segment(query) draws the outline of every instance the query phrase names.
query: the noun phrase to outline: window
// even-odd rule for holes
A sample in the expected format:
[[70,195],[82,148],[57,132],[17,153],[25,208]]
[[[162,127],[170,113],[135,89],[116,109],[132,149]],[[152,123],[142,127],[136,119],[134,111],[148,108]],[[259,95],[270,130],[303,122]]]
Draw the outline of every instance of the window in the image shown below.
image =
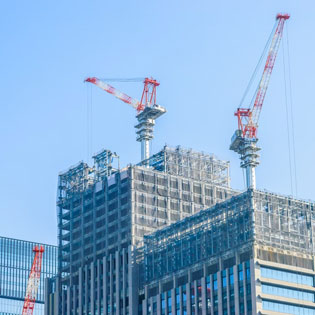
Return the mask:
[[187,300],[186,289],[186,285],[183,285],[182,288],[182,295],[183,311],[183,315],[187,315]]
[[213,274],[213,302],[214,312],[215,314],[218,313],[218,287],[217,278],[217,274]]
[[314,277],[309,275],[306,275],[289,271],[285,271],[277,269],[269,268],[265,267],[261,267],[261,276],[265,278],[269,278],[283,281],[312,286],[314,286]]
[[162,315],[165,315],[165,298],[164,294],[162,294],[161,299],[161,311]]
[[243,268],[242,264],[239,264],[238,267],[238,278],[239,282],[243,281]]
[[297,315],[315,315],[315,310],[314,308],[304,307],[292,304],[281,303],[269,301],[267,300],[263,300],[263,309],[281,313],[285,313]]
[[175,292],[176,294],[176,313],[178,313],[180,309],[180,299],[179,288],[176,288]]
[[224,289],[227,285],[226,272],[226,270],[223,270],[221,273],[222,281],[222,286]]
[[195,308],[196,298],[194,286],[194,282],[192,282],[191,284],[190,282],[190,286],[191,302],[191,313],[192,315],[195,314]]
[[206,308],[207,306],[207,311],[210,315],[211,311],[211,287],[210,276],[207,276],[206,279],[206,291],[207,289],[206,295],[207,303]]
[[266,284],[262,284],[262,291],[263,293],[273,295],[285,297],[299,300],[303,300],[307,301],[314,302],[314,293],[284,287],[271,285]]
[[233,267],[231,267],[228,269],[229,279],[229,291],[230,309],[230,315],[235,315],[235,302],[234,285],[234,278]]
[[172,300],[171,291],[170,289],[167,293],[167,298],[168,310],[168,314],[172,314]]
[[229,268],[229,282],[230,286],[233,285],[234,285],[234,278],[233,267]]

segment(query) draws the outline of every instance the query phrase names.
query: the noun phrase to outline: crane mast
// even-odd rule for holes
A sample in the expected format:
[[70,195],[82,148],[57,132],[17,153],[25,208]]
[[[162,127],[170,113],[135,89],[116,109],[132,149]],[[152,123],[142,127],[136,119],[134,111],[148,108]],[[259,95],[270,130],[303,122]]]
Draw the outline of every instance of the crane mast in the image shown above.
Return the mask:
[[22,315],[32,315],[34,310],[36,299],[40,281],[41,267],[42,263],[42,259],[44,251],[44,247],[40,245],[40,249],[38,246],[35,246],[33,250],[35,254],[33,262],[28,281],[27,286],[24,303],[22,313]]
[[[144,87],[140,101],[131,97],[115,88],[110,85],[103,80],[94,77],[90,77],[85,80],[85,82],[89,82],[95,85],[136,109],[137,113],[136,117],[138,121],[137,125],[135,126],[136,130],[137,138],[136,140],[141,143],[141,161],[147,161],[150,156],[150,142],[153,138],[153,128],[155,124],[155,120],[165,113],[166,109],[156,104],[156,88],[161,84],[155,80],[151,78],[145,78],[143,81]],[[147,165],[146,163],[143,164]]]
[[256,184],[255,167],[259,165],[258,157],[259,158],[258,152],[260,149],[256,144],[258,140],[257,135],[259,117],[263,104],[278,51],[283,33],[284,23],[291,17],[287,14],[278,14],[276,18],[277,22],[277,26],[271,42],[266,62],[263,73],[256,92],[254,96],[255,101],[254,102],[252,108],[238,108],[235,114],[238,120],[238,128],[232,138],[230,149],[241,155],[241,167],[246,169],[246,180],[247,188],[256,188]]

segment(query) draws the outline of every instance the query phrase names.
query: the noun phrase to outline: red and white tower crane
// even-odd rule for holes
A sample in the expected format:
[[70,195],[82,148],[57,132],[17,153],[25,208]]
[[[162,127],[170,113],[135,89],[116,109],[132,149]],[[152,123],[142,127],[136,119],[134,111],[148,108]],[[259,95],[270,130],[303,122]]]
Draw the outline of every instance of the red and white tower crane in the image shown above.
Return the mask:
[[34,310],[36,299],[40,281],[41,269],[43,253],[44,253],[44,247],[40,245],[40,249],[38,246],[35,246],[33,250],[35,254],[33,262],[28,281],[25,297],[22,313],[22,315],[32,315]]
[[[161,84],[152,78],[148,78],[140,79],[144,83],[144,87],[140,101],[129,96],[110,85],[106,82],[113,81],[117,80],[107,79],[102,80],[95,77],[89,77],[84,81],[94,84],[105,91],[111,94],[122,101],[130,105],[138,111],[136,117],[139,123],[135,126],[137,135],[137,139],[141,144],[141,160],[144,161],[148,160],[150,156],[150,142],[153,138],[153,128],[155,124],[155,120],[165,113],[166,109],[156,104],[156,88]],[[137,81],[132,79],[121,79],[118,81]]]
[[257,89],[254,96],[254,101],[251,108],[238,108],[235,114],[238,120],[238,128],[232,138],[230,149],[240,154],[241,156],[241,167],[246,169],[246,178],[247,188],[256,188],[255,167],[259,164],[257,151],[261,150],[256,145],[258,138],[257,139],[258,122],[272,72],[279,48],[283,32],[285,21],[291,17],[287,14],[278,14],[276,18],[277,23],[275,32],[272,39],[263,73]]

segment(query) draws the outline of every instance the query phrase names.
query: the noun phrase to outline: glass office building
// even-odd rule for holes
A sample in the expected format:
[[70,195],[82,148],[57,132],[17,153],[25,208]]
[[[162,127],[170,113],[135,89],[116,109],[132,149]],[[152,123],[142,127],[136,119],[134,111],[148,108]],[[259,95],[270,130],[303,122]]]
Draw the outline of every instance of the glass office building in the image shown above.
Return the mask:
[[35,245],[43,245],[45,250],[43,256],[41,277],[37,297],[37,302],[35,306],[34,315],[44,314],[44,279],[48,277],[52,277],[56,275],[57,271],[57,247],[55,246],[42,244],[26,241],[2,237],[0,237],[0,315],[17,314],[21,314],[24,302],[25,293],[30,272],[34,257],[33,249]]

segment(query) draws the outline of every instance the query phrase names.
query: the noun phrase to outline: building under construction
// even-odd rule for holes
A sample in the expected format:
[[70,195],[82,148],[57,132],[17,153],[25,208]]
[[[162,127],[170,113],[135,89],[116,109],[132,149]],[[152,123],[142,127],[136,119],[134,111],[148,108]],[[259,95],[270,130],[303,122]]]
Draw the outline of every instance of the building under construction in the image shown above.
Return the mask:
[[[229,164],[209,155],[179,148],[173,149],[165,146],[160,152],[149,159],[149,165],[134,165],[120,170],[114,169],[110,151],[105,150],[94,156],[95,164],[91,167],[82,162],[59,175],[58,203],[59,259],[59,277],[53,281],[53,287],[61,290],[55,297],[57,305],[61,305],[61,310],[68,313],[71,309],[86,310],[90,307],[92,313],[103,310],[110,313],[114,309],[121,312],[129,312],[129,308],[137,309],[138,291],[135,286],[139,279],[132,264],[133,250],[143,246],[143,236],[151,233],[164,226],[170,225],[228,198],[238,193],[229,187]],[[95,300],[95,296],[90,297],[91,293],[96,294],[96,288],[101,284],[83,282],[88,276],[108,281],[102,274],[108,274],[109,268],[117,268],[116,280],[108,283],[105,292],[102,285],[100,289],[105,299],[99,297],[99,303],[89,303],[88,300]],[[88,290],[84,294],[82,290]]]
[[95,162],[92,167],[82,162],[59,175],[58,215],[59,223],[59,274],[57,278],[47,280],[46,314],[269,314],[315,314],[314,259],[314,204],[287,197],[250,189],[242,193],[229,188],[229,164],[210,155],[183,149],[165,147],[160,152],[150,158],[149,163],[129,166],[121,170],[117,169],[112,165],[111,152],[104,150],[94,157]]
[[238,119],[238,127],[232,139],[230,149],[240,154],[242,168],[246,170],[247,191],[239,192],[230,188],[229,164],[210,155],[180,148],[166,148],[150,157],[149,142],[153,137],[153,127],[156,119],[167,111],[156,103],[156,88],[159,84],[156,80],[145,78],[141,101],[137,101],[97,78],[86,79],[138,110],[137,139],[141,144],[141,163],[121,169],[114,166],[118,156],[106,149],[94,156],[94,164],[90,166],[82,162],[59,175],[58,198],[57,202],[59,239],[58,276],[47,281],[45,314],[68,315],[72,314],[123,315],[207,315],[300,314],[315,315],[315,280],[314,242],[315,224],[314,203],[256,190],[255,168],[259,163],[257,130],[259,117],[281,40],[284,24],[289,18],[289,14],[278,14],[270,41],[270,46],[262,77],[253,98],[252,108],[238,108],[235,114]]
[[138,260],[141,266],[142,309],[144,314],[315,314],[314,261],[315,222],[314,204],[265,192],[249,190],[221,203],[144,237],[144,246],[138,253]]

